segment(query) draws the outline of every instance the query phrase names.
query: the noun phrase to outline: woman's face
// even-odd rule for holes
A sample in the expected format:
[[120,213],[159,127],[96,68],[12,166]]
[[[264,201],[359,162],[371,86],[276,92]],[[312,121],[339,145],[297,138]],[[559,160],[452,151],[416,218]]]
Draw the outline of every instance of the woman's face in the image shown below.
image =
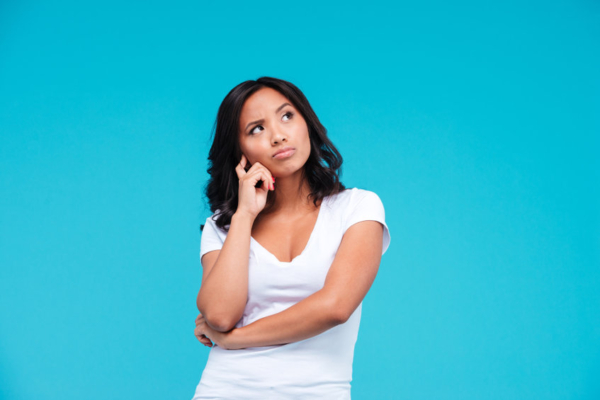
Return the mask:
[[[242,152],[251,164],[259,162],[269,170],[274,177],[283,177],[291,175],[302,168],[310,155],[311,148],[307,124],[303,117],[287,98],[276,90],[269,88],[262,88],[250,96],[244,104],[240,116],[239,141]],[[279,156],[275,156],[276,152],[289,147],[293,149],[289,152],[285,152]]]

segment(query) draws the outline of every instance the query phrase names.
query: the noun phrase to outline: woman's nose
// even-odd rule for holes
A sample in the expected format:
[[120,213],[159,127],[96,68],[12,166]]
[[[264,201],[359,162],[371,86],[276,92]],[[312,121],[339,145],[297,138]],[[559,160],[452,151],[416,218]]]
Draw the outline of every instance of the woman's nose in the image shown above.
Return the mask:
[[272,137],[271,139],[273,144],[275,144],[279,143],[284,140],[285,140],[285,134],[279,129],[274,129],[272,132]]

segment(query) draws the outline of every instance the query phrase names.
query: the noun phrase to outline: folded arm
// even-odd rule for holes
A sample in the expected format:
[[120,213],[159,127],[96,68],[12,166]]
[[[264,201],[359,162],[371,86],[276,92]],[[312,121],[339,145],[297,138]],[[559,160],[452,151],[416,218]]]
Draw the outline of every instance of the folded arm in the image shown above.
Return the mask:
[[251,232],[253,218],[243,213],[237,213],[232,216],[229,232],[221,249],[206,253],[202,258],[203,272],[202,283],[197,298],[197,307],[212,329],[222,332],[230,331],[242,316],[247,300],[248,278],[248,266]]
[[317,335],[337,325],[346,322],[362,301],[373,283],[380,264],[383,236],[383,227],[378,221],[360,221],[348,228],[344,235],[335,258],[328,272],[323,288],[283,311],[256,321],[243,327],[234,329],[228,332],[216,332],[207,327],[205,334],[219,346],[229,349],[235,349],[283,344],[300,341]]

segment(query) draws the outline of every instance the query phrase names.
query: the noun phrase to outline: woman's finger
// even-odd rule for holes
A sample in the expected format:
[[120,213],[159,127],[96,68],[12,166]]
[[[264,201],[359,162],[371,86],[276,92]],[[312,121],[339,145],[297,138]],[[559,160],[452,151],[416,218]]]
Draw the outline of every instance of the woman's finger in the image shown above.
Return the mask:
[[238,179],[240,179],[247,174],[245,167],[248,161],[247,160],[244,154],[243,156],[243,153],[240,161],[241,162],[237,164],[235,170],[238,177]]
[[242,160],[236,168],[239,180],[243,178],[248,179],[254,178],[253,183],[254,187],[258,181],[256,174],[261,171],[264,175],[260,175],[260,177],[263,182],[260,187],[264,189],[265,191],[274,190],[273,177],[270,171],[265,166],[258,162],[254,163],[246,173],[244,167],[248,161],[244,155],[242,155]]
[[258,169],[264,170],[271,179],[272,175],[272,174],[270,170],[265,166],[259,162],[257,162],[252,166]]
[[197,326],[194,331],[194,335],[201,341],[202,339],[206,337],[206,336],[203,331],[201,326]]
[[212,342],[203,332],[200,326],[195,328],[194,333],[197,339],[203,344],[207,346],[212,347]]
[[211,346],[212,344],[212,343],[208,338],[204,338],[198,337],[196,338],[200,341],[199,342],[206,346]]
[[273,186],[274,179],[272,174],[270,170],[261,164],[257,163],[255,164],[259,164],[260,169],[265,173],[266,179],[264,182],[266,185],[265,190],[269,191],[270,190],[274,190],[274,184]]
[[[252,172],[248,172],[244,179],[248,181],[256,188],[260,188],[266,191],[270,190],[269,183],[269,178],[267,173],[262,169],[258,169]],[[257,187],[256,186],[259,181],[263,182]]]
[[250,173],[255,171],[256,170],[262,170],[266,172],[269,177],[273,176],[272,175],[270,170],[265,166],[259,162],[255,162],[250,168],[247,172]]
[[205,345],[209,345],[211,342],[209,338],[204,335],[198,335],[200,336],[196,336],[199,341],[203,344]]
[[263,166],[257,170],[258,175],[259,173],[260,178],[263,182],[263,184],[259,187],[262,187],[265,191],[274,190],[273,180],[271,172],[265,167]]
[[270,178],[268,173],[267,173],[263,170],[262,169],[260,175],[262,183],[262,184],[260,187],[267,192],[270,190]]

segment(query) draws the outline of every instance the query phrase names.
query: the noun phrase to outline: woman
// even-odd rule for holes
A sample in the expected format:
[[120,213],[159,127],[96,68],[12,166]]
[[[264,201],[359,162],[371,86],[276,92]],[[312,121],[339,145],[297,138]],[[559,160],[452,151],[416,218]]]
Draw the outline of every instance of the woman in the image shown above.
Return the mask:
[[203,273],[197,304],[200,314],[196,320],[195,334],[199,341],[212,348],[193,399],[350,399],[353,354],[359,326],[362,301],[375,278],[381,257],[389,245],[390,237],[381,200],[374,192],[357,188],[346,189],[338,177],[343,158],[327,137],[326,132],[302,92],[295,85],[283,80],[263,76],[255,81],[246,81],[233,88],[224,99],[218,111],[214,141],[209,153],[211,179],[206,190],[213,214],[203,226],[200,254]]

